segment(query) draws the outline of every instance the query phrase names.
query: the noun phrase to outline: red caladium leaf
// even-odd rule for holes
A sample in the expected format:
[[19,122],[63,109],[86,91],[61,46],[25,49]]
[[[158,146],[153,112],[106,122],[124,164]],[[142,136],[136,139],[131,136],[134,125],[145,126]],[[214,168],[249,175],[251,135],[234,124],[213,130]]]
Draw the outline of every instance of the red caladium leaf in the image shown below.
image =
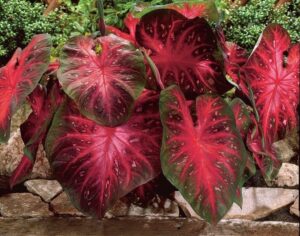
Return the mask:
[[140,19],[133,16],[133,15],[130,11],[126,16],[124,20],[124,23],[127,28],[128,28],[129,32],[129,33],[133,40],[135,38],[136,26],[138,23]]
[[139,96],[143,89],[145,84],[145,67],[142,53],[135,49],[128,41],[111,34],[110,35],[93,39],[90,37],[79,36],[72,39],[64,46],[60,61],[61,63],[58,73],[59,80],[64,90],[77,104],[82,114],[102,125],[111,126],[115,126],[120,124],[127,120],[132,109],[135,99]]
[[17,184],[23,181],[32,171],[34,162],[31,160],[25,155],[24,155],[21,160],[17,167],[12,173],[12,174],[9,178],[8,182],[11,189]]
[[275,24],[270,24],[263,32],[252,54],[243,68],[246,78],[253,92],[255,105],[259,115],[262,131],[261,135],[265,138],[266,147],[270,146],[274,141],[284,137],[285,133],[297,126],[297,106],[299,103],[299,77],[300,71],[299,62],[300,44],[291,45],[291,41],[289,35],[286,30],[279,25]]
[[230,106],[234,114],[235,119],[237,128],[239,130],[241,135],[243,139],[245,139],[247,134],[248,134],[250,126],[252,123],[252,121],[250,117],[250,113],[248,109],[246,104],[240,99],[239,98],[235,98],[235,99],[231,101]]
[[53,123],[49,131],[46,142],[46,152],[54,172],[55,176],[69,194],[76,206],[83,211],[101,218],[107,209],[112,206],[121,197],[125,195],[137,187],[156,177],[160,172],[160,157],[159,159],[162,130],[158,108],[158,93],[148,91],[144,91],[135,104],[131,118],[125,123],[116,127],[108,127],[99,125],[93,121],[80,114],[74,103],[70,101],[62,106],[55,115]]
[[0,68],[0,108],[0,142],[5,142],[9,139],[10,127],[10,121],[12,116],[25,101],[26,97],[33,91],[43,74],[47,69],[50,59],[51,39],[48,34],[34,36],[33,38],[27,47],[22,51],[21,49],[17,49],[13,56],[6,66]]
[[31,172],[34,163],[36,158],[36,154],[40,143],[43,143],[55,112],[62,101],[64,97],[60,90],[59,86],[58,81],[49,80],[46,88],[40,85],[31,93],[28,100],[31,105],[32,111],[28,118],[21,126],[21,135],[25,145],[24,150],[24,155],[20,163],[14,171],[10,178],[10,186],[12,187],[26,178]]
[[224,65],[226,73],[230,78],[234,84],[238,86],[241,91],[246,95],[248,96],[248,89],[246,84],[244,80],[241,79],[240,72],[241,67],[245,64],[248,58],[246,50],[234,43],[226,41],[224,33],[222,29],[221,28],[217,28],[217,32],[216,30],[218,41],[223,52],[224,61]]
[[224,216],[231,206],[236,197],[237,186],[239,187],[246,161],[246,151],[240,135],[236,128],[234,118],[231,110],[227,103],[219,97],[204,95],[197,98],[195,106],[194,117],[191,116],[190,111],[182,93],[179,88],[174,85],[162,91],[160,99],[160,110],[163,127],[163,141],[161,153],[161,159],[163,172],[167,178],[173,185],[177,187],[184,197],[191,205],[196,212],[203,218],[210,222],[214,223],[218,221]]
[[166,86],[178,84],[188,98],[193,98],[208,91],[223,93],[230,89],[230,85],[226,80],[221,70],[217,57],[218,49],[215,36],[207,21],[203,18],[188,19],[174,10],[160,9],[151,12],[143,16],[137,26],[136,33],[136,39],[139,45],[147,49],[151,58],[157,67],[160,73],[162,82]]
[[[254,124],[252,128],[249,132],[247,136],[247,145],[248,149],[253,153],[253,157],[259,168],[266,182],[270,182],[277,174],[281,165],[281,160],[277,159],[275,154],[271,147],[271,143],[267,142],[262,134],[261,130],[260,125],[256,120],[252,114],[251,119],[253,124]],[[248,158],[247,167],[251,174],[253,174],[253,165],[252,160]]]
[[192,19],[196,17],[206,17],[211,20],[213,21],[217,21],[219,17],[219,15],[214,1],[212,0],[208,0],[202,1],[196,0],[198,1],[190,1],[188,2],[184,1],[181,3],[176,3],[168,5],[167,4],[167,8],[172,9],[177,11],[189,19]]

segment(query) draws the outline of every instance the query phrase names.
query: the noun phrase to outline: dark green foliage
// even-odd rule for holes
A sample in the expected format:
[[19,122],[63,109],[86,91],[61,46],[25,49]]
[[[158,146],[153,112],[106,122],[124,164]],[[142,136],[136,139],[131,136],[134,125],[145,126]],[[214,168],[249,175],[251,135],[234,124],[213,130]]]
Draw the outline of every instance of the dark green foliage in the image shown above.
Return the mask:
[[16,47],[23,47],[29,42],[33,35],[46,32],[52,32],[53,26],[48,20],[48,19],[42,16],[45,6],[39,2],[34,4],[24,0],[0,0],[0,61],[1,63],[11,56]]
[[123,26],[123,20],[129,10],[140,4],[148,4],[152,6],[155,5],[162,5],[174,2],[176,2],[177,1],[167,0],[149,0],[144,1],[124,0],[104,0],[105,14],[105,19],[107,24],[110,25],[116,26],[120,28],[124,27]]
[[53,50],[52,55],[56,56],[59,49],[66,41],[70,36],[91,33],[97,30],[97,14],[96,9],[90,6],[93,2],[93,0],[82,0],[80,4],[76,5],[70,1],[63,1],[62,5],[46,16],[42,15],[46,6],[39,2],[32,2],[28,0],[0,0],[0,65],[5,64],[17,47],[24,47],[31,39],[33,35],[41,33],[48,33],[52,35],[53,45],[56,49]]
[[225,14],[223,24],[226,37],[228,41],[236,42],[241,46],[249,50],[253,48],[259,36],[267,24],[272,23],[278,23],[288,30],[293,42],[300,41],[300,0],[294,0],[279,7],[275,7],[276,0],[251,0],[244,6],[234,8],[230,8],[228,4],[224,11]]

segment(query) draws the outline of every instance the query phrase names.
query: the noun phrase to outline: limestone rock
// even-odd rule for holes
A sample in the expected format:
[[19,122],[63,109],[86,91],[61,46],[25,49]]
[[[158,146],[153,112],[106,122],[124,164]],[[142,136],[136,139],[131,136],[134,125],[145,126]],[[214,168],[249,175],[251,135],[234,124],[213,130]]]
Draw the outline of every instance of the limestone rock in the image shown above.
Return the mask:
[[18,218],[25,217],[43,217],[52,216],[53,214],[48,208],[48,204],[44,203],[39,197],[35,196],[30,193],[10,193],[12,194],[7,194],[0,197],[0,215],[4,217]]
[[201,220],[202,219],[193,209],[190,205],[184,198],[179,191],[176,191],[174,195],[174,198],[176,202],[182,210],[184,213],[186,217],[191,218],[196,218]]
[[[254,220],[258,219],[263,218],[280,209],[290,204],[297,198],[298,194],[298,190],[294,190],[278,188],[242,188],[243,201],[243,205],[242,210],[235,202],[224,218],[227,219],[237,219]],[[187,217],[201,219],[201,217],[195,212],[187,201],[183,198],[178,190],[175,194],[175,199],[178,204],[181,208]]]
[[[10,138],[7,144],[0,144],[0,175],[5,176],[10,176],[21,160],[23,153],[24,144],[21,137],[20,130],[19,128],[18,130],[12,133]],[[49,164],[42,146],[41,144],[38,149],[36,161],[31,175],[28,179],[39,178],[51,178],[51,172]]]
[[222,220],[216,225],[210,225],[204,221],[182,218],[135,217],[121,217],[117,219],[108,219],[98,220],[85,217],[55,217],[23,219],[9,219],[0,217],[0,235],[3,236],[38,236],[57,235],[61,236],[65,235],[70,236],[115,236],[119,235],[126,236],[180,236],[197,236],[201,235],[210,236],[280,236],[284,235],[289,236],[298,236],[299,232],[299,223],[279,222],[270,221],[264,222],[260,222],[244,220]]
[[291,187],[299,185],[299,166],[294,164],[287,163],[283,163],[276,178],[272,181],[274,185],[281,187],[286,186]]
[[299,218],[299,198],[298,196],[294,203],[290,208],[290,213],[298,216]]
[[128,216],[162,216],[175,217],[179,217],[179,208],[177,203],[168,199],[167,199],[164,204],[163,208],[158,206],[158,204],[156,203],[154,203],[146,208],[143,208],[133,204],[131,204],[129,209],[128,212]]
[[60,215],[65,215],[80,216],[84,216],[84,214],[82,213],[73,206],[69,198],[65,192],[64,192],[59,195],[53,200],[50,203],[51,208],[55,214]]
[[287,189],[279,188],[243,188],[242,191],[243,199],[243,203],[242,210],[238,205],[234,204],[225,217],[225,219],[241,219],[254,220],[258,219],[263,218],[295,201],[298,195],[298,190]]
[[128,215],[129,207],[127,204],[119,200],[118,200],[114,206],[107,212],[106,211],[105,218],[119,217],[126,216]]
[[272,144],[272,148],[275,152],[277,157],[283,162],[288,162],[298,153],[299,149],[299,137],[296,129],[294,133],[289,134],[287,138],[280,140]]
[[29,180],[24,183],[28,191],[41,197],[44,201],[49,202],[63,190],[60,184],[55,180],[48,180],[40,179],[37,179],[33,180]]

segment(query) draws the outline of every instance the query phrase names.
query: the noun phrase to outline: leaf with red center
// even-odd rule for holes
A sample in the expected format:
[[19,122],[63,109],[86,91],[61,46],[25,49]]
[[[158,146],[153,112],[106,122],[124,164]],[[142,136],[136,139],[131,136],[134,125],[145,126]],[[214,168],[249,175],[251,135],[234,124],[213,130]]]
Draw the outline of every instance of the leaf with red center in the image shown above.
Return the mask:
[[24,155],[21,160],[16,169],[14,170],[9,178],[9,185],[11,189],[17,184],[23,181],[32,171],[34,162],[25,155]]
[[48,130],[52,120],[55,112],[60,104],[63,100],[63,96],[60,90],[59,86],[58,81],[49,80],[47,87],[39,86],[30,94],[29,99],[29,103],[31,104],[32,112],[29,116],[27,120],[21,125],[21,134],[23,141],[25,145],[24,150],[24,155],[20,163],[10,178],[10,186],[14,187],[13,186],[18,183],[25,179],[31,172],[34,163],[36,158],[36,154],[40,143],[43,143]]
[[261,135],[265,138],[266,146],[270,146],[275,141],[284,137],[285,133],[293,129],[297,126],[297,107],[299,103],[299,79],[300,71],[299,62],[300,44],[291,45],[290,38],[286,30],[279,25],[275,24],[270,24],[263,32],[253,52],[244,67],[242,72],[245,72],[246,78],[254,94],[254,101],[260,118],[260,122],[262,127],[262,131]]
[[198,1],[193,1],[178,3],[167,5],[167,8],[175,10],[183,15],[188,19],[192,19],[196,17],[206,17],[209,19],[213,21],[217,21],[219,17],[219,15],[215,4],[214,1],[210,0],[201,1],[197,0]]
[[206,20],[202,18],[188,19],[179,13],[173,10],[160,9],[151,12],[143,16],[137,26],[136,35],[136,39],[139,45],[145,48],[150,52],[149,55],[157,67],[160,73],[162,82],[166,86],[178,84],[188,98],[193,98],[208,91],[223,93],[230,89],[230,85],[226,80],[223,74],[216,55],[219,52],[214,34]]
[[197,98],[195,106],[194,117],[191,116],[190,111],[182,93],[179,88],[175,86],[171,86],[161,93],[160,102],[160,110],[163,127],[163,140],[161,153],[161,157],[163,173],[172,184],[177,187],[184,197],[191,205],[196,212],[203,218],[210,222],[214,223],[220,220],[230,208],[235,198],[237,189],[242,178],[246,160],[246,151],[239,133],[236,128],[234,117],[230,108],[225,101],[218,97],[208,95],[204,95]]
[[71,39],[64,47],[60,61],[61,63],[58,73],[58,78],[64,90],[75,102],[79,108],[82,114],[102,125],[111,126],[116,126],[126,121],[132,110],[135,99],[139,96],[143,89],[145,84],[145,67],[142,53],[137,50],[127,41],[111,34],[111,35],[94,39],[82,36]]
[[[267,141],[269,140],[264,139],[263,134],[262,136],[260,125],[253,116],[251,116],[251,120],[254,125],[247,135],[247,145],[248,149],[252,152],[253,156],[253,157],[259,168],[266,182],[270,182],[277,174],[281,165],[281,161],[277,158],[273,150],[272,149],[272,144]],[[249,167],[253,166],[252,163],[247,163]],[[248,168],[250,171],[250,173],[252,168]]]
[[135,38],[136,26],[138,23],[140,19],[133,16],[133,15],[130,11],[126,16],[124,20],[124,23],[127,28],[128,28],[130,36],[134,39]]
[[125,123],[116,127],[108,127],[99,125],[80,114],[74,103],[70,101],[62,106],[55,115],[53,123],[49,131],[46,142],[46,152],[53,170],[55,176],[69,194],[76,206],[83,211],[101,218],[107,209],[114,205],[117,200],[139,186],[156,177],[160,172],[160,149],[162,130],[158,108],[158,95],[156,92],[144,91],[135,104],[131,118]]
[[238,85],[241,90],[244,94],[248,95],[248,91],[247,86],[245,82],[240,75],[240,70],[242,66],[246,63],[248,57],[247,56],[247,51],[236,44],[231,42],[226,41],[224,33],[222,29],[218,28],[217,31],[217,35],[220,46],[222,48],[224,60],[224,65],[226,73],[235,84]]
[[135,39],[129,34],[120,30],[121,29],[115,28],[117,27],[107,25],[106,28],[106,30],[110,33],[117,35],[119,37],[129,41],[130,42],[134,45],[136,44]]
[[243,139],[245,139],[251,124],[252,124],[249,111],[246,104],[240,99],[239,98],[235,98],[232,102],[231,100],[230,106],[234,114],[235,119],[237,128],[239,131]]
[[49,35],[44,34],[35,36],[24,50],[18,49],[6,66],[0,68],[0,108],[0,142],[5,142],[9,139],[10,127],[10,121],[12,116],[25,101],[26,97],[33,91],[43,74],[47,69],[50,59],[51,39]]

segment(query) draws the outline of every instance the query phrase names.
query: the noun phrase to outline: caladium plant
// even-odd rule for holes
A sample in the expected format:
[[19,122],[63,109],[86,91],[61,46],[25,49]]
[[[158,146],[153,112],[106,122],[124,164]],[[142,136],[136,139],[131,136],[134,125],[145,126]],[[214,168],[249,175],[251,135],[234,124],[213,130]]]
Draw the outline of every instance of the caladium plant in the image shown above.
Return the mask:
[[[102,14],[99,32],[89,36],[78,36],[69,40],[63,48],[60,56],[49,65],[51,40],[49,35],[38,35],[22,52],[19,48],[9,63],[0,70],[0,106],[0,141],[8,141],[11,115],[25,102],[26,97],[34,111],[20,128],[25,146],[23,159],[9,180],[12,187],[27,177],[34,164],[37,147],[43,145],[56,178],[62,185],[76,207],[86,213],[102,218],[107,210],[119,199],[145,206],[159,197],[160,201],[177,188],[199,215],[210,223],[216,223],[224,216],[234,202],[242,206],[241,187],[255,171],[254,159],[267,181],[273,177],[281,163],[272,150],[271,145],[297,126],[298,115],[296,110],[299,92],[299,44],[291,46],[288,34],[280,25],[271,25],[266,28],[253,52],[248,57],[246,51],[229,42],[206,21],[213,12],[210,3],[182,3],[144,9],[139,13],[131,12],[125,20],[126,31],[104,25]],[[231,84],[227,81],[226,76],[231,78]],[[244,102],[240,98],[247,98]]]

